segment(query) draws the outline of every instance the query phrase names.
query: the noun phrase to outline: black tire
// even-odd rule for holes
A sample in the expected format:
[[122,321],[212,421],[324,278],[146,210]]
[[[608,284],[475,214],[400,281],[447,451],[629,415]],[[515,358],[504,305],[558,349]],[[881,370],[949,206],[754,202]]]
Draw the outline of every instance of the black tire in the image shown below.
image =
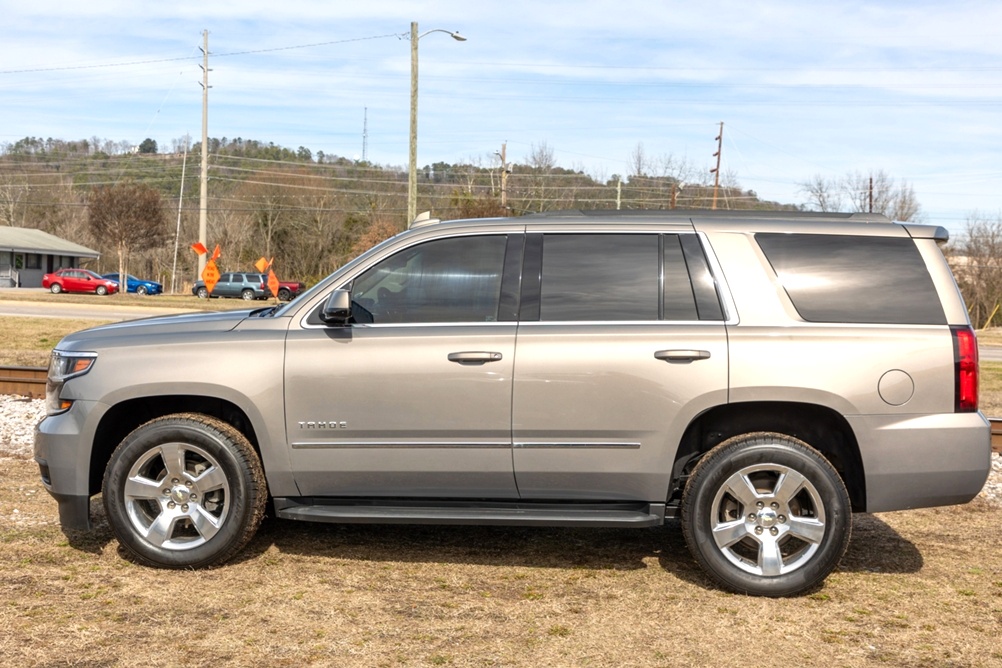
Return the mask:
[[279,288],[278,295],[278,299],[281,301],[290,301],[292,297],[291,291],[287,288]]
[[788,435],[762,432],[736,436],[718,445],[701,459],[686,483],[681,506],[681,518],[685,539],[692,555],[710,577],[723,588],[738,593],[772,597],[793,596],[815,588],[836,568],[848,545],[851,532],[851,504],[841,477],[819,451]]
[[234,556],[254,535],[263,517],[267,496],[265,477],[259,458],[246,438],[232,426],[216,418],[199,414],[174,414],[155,419],[137,428],[125,438],[112,454],[106,469],[102,488],[105,510],[112,530],[127,553],[140,564],[171,569],[206,567],[223,563]]
[[256,299],[253,290],[249,289],[244,289],[241,293],[241,298],[247,301]]
[[61,284],[57,283],[52,283],[50,287],[50,291],[54,294],[58,294],[62,292],[62,288]]
[[197,289],[197,297],[201,299],[207,299],[209,296],[209,292],[206,287],[202,286]]
[[108,291],[106,287],[102,285],[100,285],[95,288],[95,293],[100,296],[105,296],[108,292]]
[[146,286],[142,285],[138,285],[136,289],[136,293],[139,295],[144,296],[148,294],[148,290]]

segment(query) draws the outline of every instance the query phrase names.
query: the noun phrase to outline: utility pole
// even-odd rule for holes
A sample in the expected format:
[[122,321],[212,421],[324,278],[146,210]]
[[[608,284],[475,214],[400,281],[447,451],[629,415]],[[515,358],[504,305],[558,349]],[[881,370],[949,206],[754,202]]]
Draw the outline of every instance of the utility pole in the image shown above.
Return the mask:
[[507,211],[507,182],[510,169],[506,160],[506,142],[504,142],[501,147],[500,156],[502,165],[501,178],[501,205],[504,210]]
[[[199,242],[205,247],[207,242],[207,194],[208,172],[208,134],[207,130],[208,96],[208,74],[209,70],[208,63],[208,30],[203,30],[203,45],[201,49],[203,53],[203,79],[201,83],[203,90],[202,105],[201,161],[200,184]],[[206,254],[198,254],[198,275],[200,278],[206,264]]]
[[869,213],[873,214],[874,195],[873,180],[872,173],[869,178],[869,190],[868,194],[869,206]]
[[622,179],[620,175],[616,175],[617,180],[616,189],[616,210],[621,210]]
[[362,155],[362,159],[363,163],[367,162],[367,144],[368,140],[367,121],[367,107],[364,108],[363,132]]
[[717,144],[717,150],[713,155],[716,159],[716,167],[710,170],[715,175],[713,195],[711,209],[715,210],[717,207],[717,202],[719,186],[719,176],[721,161],[721,156],[723,129],[724,122],[719,123],[720,129],[718,135],[716,138]]

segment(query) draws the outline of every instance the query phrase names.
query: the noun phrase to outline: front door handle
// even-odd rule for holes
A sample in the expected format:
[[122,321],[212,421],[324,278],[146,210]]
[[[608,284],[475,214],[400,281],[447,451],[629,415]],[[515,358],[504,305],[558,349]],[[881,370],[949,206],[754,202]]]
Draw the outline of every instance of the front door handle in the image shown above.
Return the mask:
[[666,361],[670,363],[689,363],[693,361],[706,359],[710,359],[710,352],[705,350],[662,350],[654,352],[654,357],[659,360]]
[[448,354],[448,361],[455,362],[461,364],[479,365],[484,363],[498,361],[502,359],[502,354],[499,352],[477,351],[465,351],[463,352],[456,352]]

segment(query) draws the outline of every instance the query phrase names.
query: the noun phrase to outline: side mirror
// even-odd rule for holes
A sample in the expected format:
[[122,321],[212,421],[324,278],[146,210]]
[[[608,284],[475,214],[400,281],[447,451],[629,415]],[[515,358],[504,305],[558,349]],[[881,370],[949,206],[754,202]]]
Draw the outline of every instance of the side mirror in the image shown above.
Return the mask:
[[333,291],[326,300],[320,314],[320,318],[324,323],[334,326],[346,326],[351,318],[351,293],[347,290],[339,289]]

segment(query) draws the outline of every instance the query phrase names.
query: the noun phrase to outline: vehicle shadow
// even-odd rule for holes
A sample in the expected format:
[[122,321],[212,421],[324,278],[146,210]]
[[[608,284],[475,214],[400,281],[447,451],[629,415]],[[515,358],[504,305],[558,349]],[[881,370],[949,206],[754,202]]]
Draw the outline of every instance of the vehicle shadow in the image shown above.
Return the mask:
[[[268,517],[257,535],[238,557],[238,561],[253,561],[273,547],[283,553],[309,557],[319,556],[376,562],[449,563],[455,564],[544,568],[578,568],[598,570],[630,570],[647,568],[653,563],[681,579],[708,588],[714,588],[689,553],[678,520],[671,520],[663,527],[640,529],[445,526],[411,525],[317,524],[274,519]],[[854,515],[853,537],[838,570],[844,572],[912,573],[922,568],[923,560],[917,547],[880,519],[868,514]]]

